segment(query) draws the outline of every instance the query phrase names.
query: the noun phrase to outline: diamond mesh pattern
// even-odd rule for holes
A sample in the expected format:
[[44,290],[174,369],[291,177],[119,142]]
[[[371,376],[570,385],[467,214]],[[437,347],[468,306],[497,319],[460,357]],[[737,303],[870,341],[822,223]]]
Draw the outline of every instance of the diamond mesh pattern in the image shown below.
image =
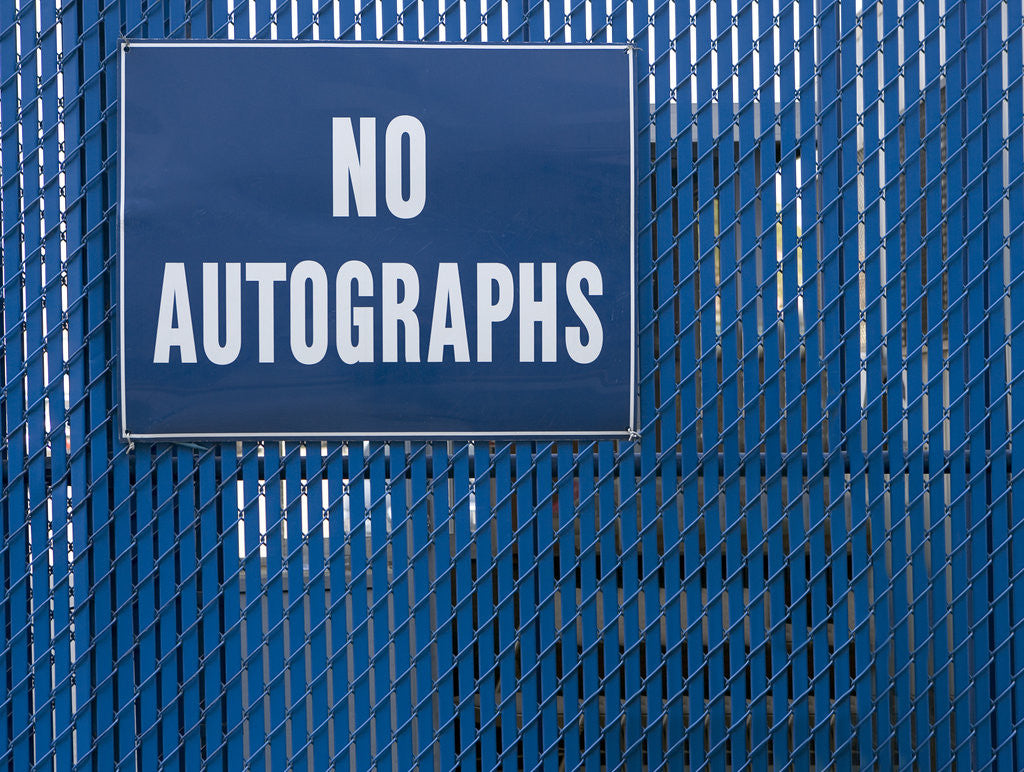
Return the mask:
[[[354,0],[2,0],[0,20],[0,173],[2,177],[1,534],[0,766],[6,769],[349,769],[784,767],[1024,767],[1024,629],[1024,454],[1010,452],[1024,431],[1024,160],[1021,3],[996,0],[716,0],[458,0]],[[115,364],[116,48],[119,37],[634,41],[650,106],[640,122],[639,253],[640,438],[634,443],[257,443],[124,445],[118,438]]]

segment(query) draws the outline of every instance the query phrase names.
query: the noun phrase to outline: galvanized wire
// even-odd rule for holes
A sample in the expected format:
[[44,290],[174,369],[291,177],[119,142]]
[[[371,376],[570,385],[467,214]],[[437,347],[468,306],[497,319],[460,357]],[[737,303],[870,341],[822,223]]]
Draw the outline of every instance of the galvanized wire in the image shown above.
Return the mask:
[[[630,768],[824,767],[1021,768],[1021,741],[1024,593],[1022,458],[1024,333],[1024,64],[1020,2],[766,0],[459,2],[5,0],[0,18],[0,157],[2,236],[0,619],[0,765],[7,769],[306,768]],[[253,443],[125,445],[116,434],[116,42],[122,37],[476,41],[630,41],[638,47],[639,93],[650,102],[639,124],[639,440],[631,443]]]

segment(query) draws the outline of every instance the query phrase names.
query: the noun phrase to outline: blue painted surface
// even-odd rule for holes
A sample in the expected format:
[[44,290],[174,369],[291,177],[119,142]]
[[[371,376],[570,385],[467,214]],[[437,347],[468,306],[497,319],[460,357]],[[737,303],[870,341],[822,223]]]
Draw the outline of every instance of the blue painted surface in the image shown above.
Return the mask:
[[[19,0],[0,16],[0,138],[3,298],[0,476],[0,769],[315,768],[681,768],[772,767],[1017,769],[1024,766],[1023,494],[1024,394],[1024,58],[1021,8],[988,2],[906,3],[762,2],[671,4],[522,4],[369,5],[237,3],[62,2],[60,8]],[[638,93],[652,101],[637,124],[639,438],[631,442],[121,442],[116,313],[118,38],[302,38],[510,41],[634,41]]]

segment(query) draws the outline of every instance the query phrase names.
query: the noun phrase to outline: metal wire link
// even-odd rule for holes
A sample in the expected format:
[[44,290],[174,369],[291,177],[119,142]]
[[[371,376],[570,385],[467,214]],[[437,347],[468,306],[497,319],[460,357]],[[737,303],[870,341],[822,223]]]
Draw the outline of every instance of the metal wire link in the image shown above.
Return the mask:
[[[1024,663],[1024,488],[1024,391],[1024,58],[1019,1],[719,0],[452,2],[9,0],[0,6],[0,198],[2,262],[0,569],[0,764],[4,769],[525,768],[1024,768],[1024,705],[1016,688]],[[641,101],[638,213],[639,432],[627,442],[126,444],[117,438],[115,315],[117,40],[159,38],[628,42],[636,47]]]

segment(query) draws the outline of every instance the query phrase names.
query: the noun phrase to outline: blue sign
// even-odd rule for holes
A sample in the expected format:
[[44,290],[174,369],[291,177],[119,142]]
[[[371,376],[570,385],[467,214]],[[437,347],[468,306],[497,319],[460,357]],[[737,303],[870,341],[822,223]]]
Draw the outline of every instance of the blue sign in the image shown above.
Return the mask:
[[610,437],[628,435],[635,425],[634,86],[632,50],[622,46],[164,42],[125,42],[120,53],[120,359],[122,432],[129,439],[297,438]]

